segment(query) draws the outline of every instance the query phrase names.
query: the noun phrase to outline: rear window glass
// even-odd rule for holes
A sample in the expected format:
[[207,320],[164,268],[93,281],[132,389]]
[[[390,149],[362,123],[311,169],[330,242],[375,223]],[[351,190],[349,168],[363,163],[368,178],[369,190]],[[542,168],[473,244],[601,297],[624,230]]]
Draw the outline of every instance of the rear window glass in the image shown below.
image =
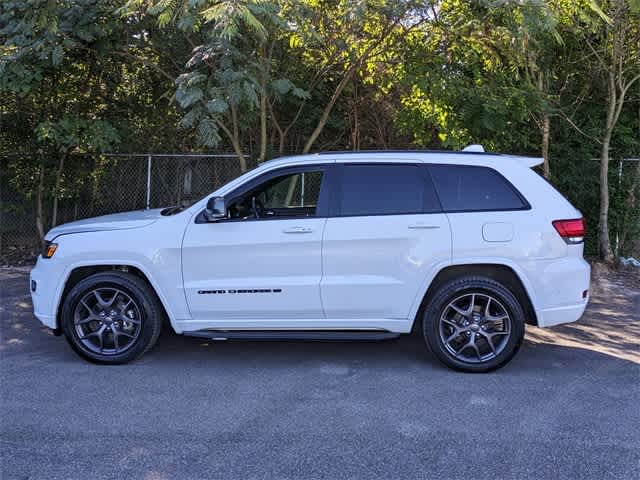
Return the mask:
[[501,175],[493,169],[486,167],[455,165],[430,165],[429,168],[444,211],[480,211],[513,210],[526,209],[527,205],[512,185]]

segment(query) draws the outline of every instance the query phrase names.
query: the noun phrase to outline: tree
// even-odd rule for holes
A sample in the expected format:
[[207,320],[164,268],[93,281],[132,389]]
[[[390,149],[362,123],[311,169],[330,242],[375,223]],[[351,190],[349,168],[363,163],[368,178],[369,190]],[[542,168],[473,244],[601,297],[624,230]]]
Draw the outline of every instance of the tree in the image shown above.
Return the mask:
[[600,206],[598,230],[600,254],[604,260],[610,263],[614,261],[610,238],[609,215],[610,194],[609,189],[609,169],[611,141],[628,98],[628,94],[634,85],[640,85],[640,3],[627,0],[611,0],[606,6],[605,11],[611,22],[603,22],[602,26],[585,42],[593,55],[593,70],[603,81],[606,93],[604,104],[605,115],[604,124],[598,139],[600,146]]
[[[209,147],[217,146],[221,140],[221,135],[225,135],[238,156],[242,172],[247,170],[247,161],[243,146],[242,130],[249,126],[256,110],[260,119],[260,146],[259,161],[266,160],[268,102],[271,85],[279,80],[272,77],[271,60],[274,46],[286,24],[279,16],[279,8],[277,3],[253,0],[232,0],[217,2],[162,2],[144,2],[136,0],[128,3],[128,14],[155,15],[161,28],[176,25],[192,50],[182,72],[176,79],[176,101],[186,112],[180,122],[181,127],[197,129],[200,144]],[[301,94],[299,89],[291,88],[292,94]]]
[[290,43],[293,47],[302,49],[303,53],[301,60],[314,68],[316,72],[311,83],[313,87],[326,78],[333,78],[335,82],[325,103],[316,124],[305,143],[302,152],[308,153],[322,132],[336,103],[345,89],[360,70],[377,62],[383,63],[391,58],[390,52],[400,39],[420,25],[424,18],[424,10],[429,6],[429,2],[416,3],[403,1],[393,2],[378,1],[366,2],[353,2],[343,0],[334,2],[291,2],[285,12],[290,12],[295,20],[295,28],[290,38]]
[[49,2],[36,0],[30,4],[19,2],[10,2],[3,4],[0,16],[5,41],[3,45],[3,57],[0,63],[0,88],[26,100],[25,104],[33,106],[32,117],[30,121],[32,132],[36,136],[41,154],[36,193],[36,228],[40,238],[44,238],[45,228],[43,204],[45,169],[45,153],[58,158],[53,195],[52,225],[56,225],[58,200],[64,162],[70,152],[83,143],[106,148],[117,142],[118,137],[108,121],[97,119],[95,109],[89,117],[79,118],[97,105],[88,93],[91,85],[87,78],[96,62],[88,46],[106,38],[110,32],[109,14],[114,8],[113,4],[81,0],[79,5],[73,2]]

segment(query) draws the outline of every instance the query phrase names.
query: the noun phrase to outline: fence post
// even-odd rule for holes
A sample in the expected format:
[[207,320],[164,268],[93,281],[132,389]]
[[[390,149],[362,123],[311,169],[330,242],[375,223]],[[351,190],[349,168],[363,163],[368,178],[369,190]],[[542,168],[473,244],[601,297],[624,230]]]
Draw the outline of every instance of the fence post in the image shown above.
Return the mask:
[[151,170],[152,156],[148,154],[147,159],[147,174],[146,195],[146,210],[150,209],[150,204],[151,182]]
[[[615,254],[616,260],[619,256],[619,240],[620,222],[618,218],[616,227],[615,250]],[[624,159],[620,159],[619,163],[618,174],[618,190],[620,189],[622,181],[623,165]]]

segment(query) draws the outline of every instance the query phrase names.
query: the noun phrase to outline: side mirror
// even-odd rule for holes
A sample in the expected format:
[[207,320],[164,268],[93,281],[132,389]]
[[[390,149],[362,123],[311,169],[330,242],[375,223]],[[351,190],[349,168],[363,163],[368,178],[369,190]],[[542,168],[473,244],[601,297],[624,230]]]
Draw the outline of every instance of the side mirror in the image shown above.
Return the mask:
[[208,200],[204,215],[208,222],[215,222],[221,219],[226,218],[227,212],[224,197],[212,197]]

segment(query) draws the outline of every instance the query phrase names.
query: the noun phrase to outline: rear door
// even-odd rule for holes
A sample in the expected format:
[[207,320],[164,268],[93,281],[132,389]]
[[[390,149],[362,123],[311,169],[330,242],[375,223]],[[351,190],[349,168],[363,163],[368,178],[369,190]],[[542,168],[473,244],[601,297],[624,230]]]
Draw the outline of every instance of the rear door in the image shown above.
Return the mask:
[[424,164],[390,163],[355,163],[336,165],[338,171],[336,194],[333,205],[334,214],[326,223],[323,244],[323,275],[321,283],[322,300],[326,316],[331,319],[407,319],[417,293],[429,270],[438,263],[446,263],[450,260],[451,238],[448,221],[441,208]]

